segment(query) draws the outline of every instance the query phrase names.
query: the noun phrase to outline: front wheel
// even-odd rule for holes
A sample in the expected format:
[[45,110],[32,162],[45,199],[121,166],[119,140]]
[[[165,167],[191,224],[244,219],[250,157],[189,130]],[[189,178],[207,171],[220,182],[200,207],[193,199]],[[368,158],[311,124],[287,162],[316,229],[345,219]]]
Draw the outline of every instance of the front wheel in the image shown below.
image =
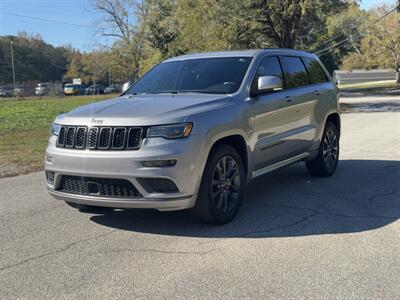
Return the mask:
[[328,122],[325,127],[318,154],[314,159],[306,162],[306,166],[308,171],[312,176],[323,177],[327,177],[332,176],[335,172],[338,164],[339,156],[339,133],[334,123]]
[[245,173],[243,163],[241,158],[237,151],[231,146],[224,145],[218,148],[211,153],[206,165],[203,175],[197,201],[193,211],[202,220],[210,223],[219,224],[224,224],[232,220],[237,214],[241,205],[243,197],[245,184]]

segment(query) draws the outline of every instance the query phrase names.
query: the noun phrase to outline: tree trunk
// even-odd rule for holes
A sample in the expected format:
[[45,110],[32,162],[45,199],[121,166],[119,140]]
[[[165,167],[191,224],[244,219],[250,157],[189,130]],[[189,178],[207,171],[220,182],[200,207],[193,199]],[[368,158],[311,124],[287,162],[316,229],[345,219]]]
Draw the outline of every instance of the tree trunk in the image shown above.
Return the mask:
[[399,87],[400,85],[400,70],[396,70],[396,82]]

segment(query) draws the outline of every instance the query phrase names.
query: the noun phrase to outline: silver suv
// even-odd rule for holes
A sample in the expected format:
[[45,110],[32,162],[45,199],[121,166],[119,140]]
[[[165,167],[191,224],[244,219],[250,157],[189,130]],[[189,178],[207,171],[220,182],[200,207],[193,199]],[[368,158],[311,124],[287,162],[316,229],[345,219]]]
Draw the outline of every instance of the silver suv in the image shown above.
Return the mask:
[[316,56],[305,52],[282,49],[255,50],[193,54],[169,59],[157,65],[131,86],[118,98],[87,105],[58,116],[53,123],[45,160],[48,190],[55,198],[63,200],[75,207],[89,209],[97,206],[119,208],[151,208],[163,211],[172,210],[191,209],[204,220],[220,224],[228,222],[235,217],[242,203],[246,183],[256,177],[296,162],[305,161],[308,170],[311,175],[327,177],[335,172],[338,162],[339,150],[340,120],[337,89],[328,73]]

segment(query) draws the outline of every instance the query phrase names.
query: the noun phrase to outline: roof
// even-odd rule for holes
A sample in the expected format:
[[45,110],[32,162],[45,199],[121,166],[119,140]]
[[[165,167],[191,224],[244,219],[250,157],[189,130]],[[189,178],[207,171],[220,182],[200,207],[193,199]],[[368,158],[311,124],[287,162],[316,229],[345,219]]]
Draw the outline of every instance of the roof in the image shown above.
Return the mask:
[[253,57],[261,53],[275,53],[279,52],[279,54],[294,54],[304,56],[315,56],[312,54],[307,52],[290,49],[280,48],[268,48],[264,49],[240,50],[228,51],[210,52],[198,53],[188,54],[170,58],[164,61],[165,62],[193,59],[206,58],[231,57]]

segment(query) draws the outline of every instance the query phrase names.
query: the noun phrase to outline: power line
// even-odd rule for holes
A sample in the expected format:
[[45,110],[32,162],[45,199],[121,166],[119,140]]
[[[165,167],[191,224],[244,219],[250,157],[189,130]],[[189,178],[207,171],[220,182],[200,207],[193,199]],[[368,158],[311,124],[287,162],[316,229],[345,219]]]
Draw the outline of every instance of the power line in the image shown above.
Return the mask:
[[[375,24],[398,8],[400,5],[398,6],[393,7],[395,8],[390,9],[377,19],[375,20],[370,24],[365,27],[369,27]],[[315,50],[319,47],[330,42],[330,41],[334,41],[337,38],[344,34],[344,32],[343,31],[331,38],[326,41],[323,42],[314,47]]]
[[312,47],[314,48],[314,50],[310,50],[310,52],[312,52],[316,50],[321,46],[329,43],[335,40],[339,37],[345,34],[344,33],[342,30],[339,34],[336,34],[336,35],[321,43],[316,45],[316,46]]
[[7,12],[0,12],[2,14],[14,16],[29,19],[39,21],[54,23],[71,26],[80,27],[80,28],[85,27],[95,29],[97,28],[94,26],[80,24],[65,22],[56,20],[46,19],[47,18],[34,17],[20,14]]
[[[333,45],[318,51],[312,53],[317,54],[321,54],[318,56],[322,57],[321,56],[326,54],[330,51],[327,51],[344,43],[349,40],[349,36],[348,38],[336,43]],[[397,4],[396,6],[391,9],[390,9],[381,16],[366,26],[365,27],[367,28],[377,23],[393,12],[398,9],[399,6]],[[339,36],[338,34],[337,36]]]
[[314,52],[313,53],[313,54],[317,54],[327,51],[325,50],[330,50],[330,49],[340,45],[348,41],[350,39],[348,38],[347,38],[343,40],[339,42],[338,42],[331,46],[321,50]]

